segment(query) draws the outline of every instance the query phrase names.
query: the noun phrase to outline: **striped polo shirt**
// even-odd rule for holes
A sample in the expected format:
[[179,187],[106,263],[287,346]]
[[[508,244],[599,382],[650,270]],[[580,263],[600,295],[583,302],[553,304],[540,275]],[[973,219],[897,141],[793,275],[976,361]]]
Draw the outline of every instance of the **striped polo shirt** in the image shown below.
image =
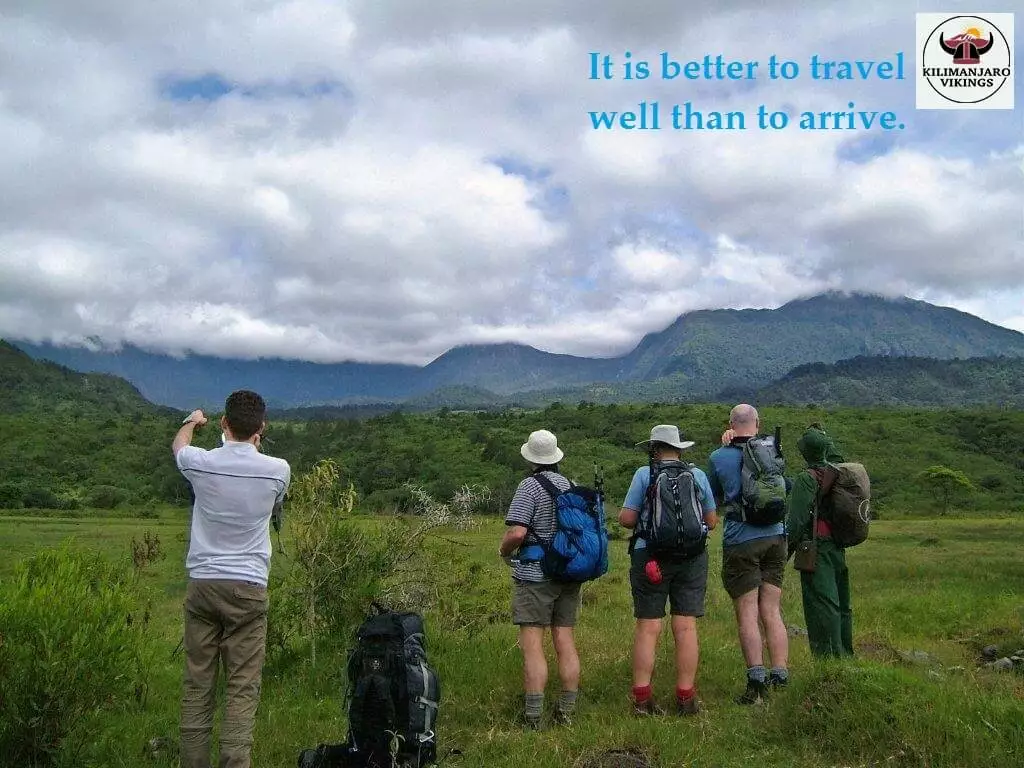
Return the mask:
[[[531,528],[538,535],[528,534],[523,543],[523,547],[537,542],[539,536],[542,541],[550,541],[554,536],[556,529],[556,508],[554,500],[532,474],[520,483],[511,502],[505,521],[508,526],[516,525]],[[538,562],[515,562],[513,568],[513,577],[522,581],[539,582],[547,580]],[[548,478],[560,491],[570,488],[571,482],[560,474],[546,470],[541,473]]]

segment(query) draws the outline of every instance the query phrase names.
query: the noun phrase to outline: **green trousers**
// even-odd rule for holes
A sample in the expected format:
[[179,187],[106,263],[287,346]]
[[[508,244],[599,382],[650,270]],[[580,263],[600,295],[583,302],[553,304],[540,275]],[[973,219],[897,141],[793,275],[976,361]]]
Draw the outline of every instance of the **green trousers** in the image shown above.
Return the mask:
[[836,546],[830,538],[818,539],[816,571],[812,573],[801,573],[802,599],[811,652],[814,657],[841,656],[850,656],[854,655],[852,633],[852,614],[850,596],[849,577],[844,551]]

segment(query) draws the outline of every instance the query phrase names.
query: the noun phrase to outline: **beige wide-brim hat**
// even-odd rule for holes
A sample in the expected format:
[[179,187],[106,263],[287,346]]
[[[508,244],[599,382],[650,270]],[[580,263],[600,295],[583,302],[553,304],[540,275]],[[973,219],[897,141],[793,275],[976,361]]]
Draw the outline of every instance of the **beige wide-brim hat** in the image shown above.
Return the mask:
[[548,465],[557,464],[564,456],[563,452],[558,448],[556,435],[547,430],[539,430],[531,433],[527,442],[521,446],[521,455],[529,462],[539,465]]
[[683,441],[677,426],[671,425],[658,425],[652,428],[650,439],[636,444],[638,447],[642,446],[647,447],[653,442],[663,443],[681,450],[689,448],[695,445],[695,441]]

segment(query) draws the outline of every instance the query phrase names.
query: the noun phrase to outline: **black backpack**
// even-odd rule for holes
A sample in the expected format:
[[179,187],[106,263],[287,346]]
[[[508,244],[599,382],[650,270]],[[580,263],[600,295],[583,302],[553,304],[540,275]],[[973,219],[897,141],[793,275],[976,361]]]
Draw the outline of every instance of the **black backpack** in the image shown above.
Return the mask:
[[656,557],[677,558],[695,557],[705,551],[707,544],[708,528],[703,519],[704,510],[693,473],[694,465],[675,460],[650,463],[651,478],[630,546],[631,552],[637,538],[644,539],[648,552]]
[[423,619],[418,613],[385,611],[366,619],[357,631],[357,643],[348,660],[348,681],[347,706],[349,727],[348,740],[344,745],[321,745],[315,750],[305,750],[299,758],[299,768],[420,768],[436,763],[437,756],[436,722],[440,697],[439,683],[435,670],[427,664]]

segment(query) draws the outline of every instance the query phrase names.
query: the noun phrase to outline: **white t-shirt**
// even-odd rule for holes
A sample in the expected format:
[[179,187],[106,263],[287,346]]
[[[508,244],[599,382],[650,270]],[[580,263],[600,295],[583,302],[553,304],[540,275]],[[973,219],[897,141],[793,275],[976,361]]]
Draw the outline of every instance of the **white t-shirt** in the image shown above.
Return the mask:
[[275,503],[283,500],[290,481],[290,467],[285,460],[261,454],[251,443],[229,441],[221,447],[209,451],[188,445],[176,453],[177,466],[192,486],[195,496],[192,519],[190,544],[186,564],[190,578],[203,580],[216,579],[244,580],[266,586],[269,574],[271,551],[269,523]]

